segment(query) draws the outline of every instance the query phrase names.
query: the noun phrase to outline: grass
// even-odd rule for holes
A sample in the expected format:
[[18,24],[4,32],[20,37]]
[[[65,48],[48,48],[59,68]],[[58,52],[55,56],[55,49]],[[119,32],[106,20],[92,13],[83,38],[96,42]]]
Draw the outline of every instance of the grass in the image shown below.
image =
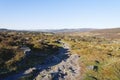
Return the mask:
[[[71,53],[76,53],[80,55],[80,60],[82,64],[81,66],[85,66],[82,68],[84,72],[83,74],[82,72],[83,76],[83,80],[118,80],[120,79],[119,74],[120,76],[120,68],[117,66],[120,66],[119,58],[120,58],[119,54],[120,52],[120,44],[114,43],[113,42],[113,41],[108,39],[108,40],[103,38],[99,38],[87,37],[89,38],[85,37],[85,39],[83,36],[83,40],[79,39],[80,38],[76,38],[74,39],[78,39],[80,40],[73,40],[69,39],[65,41],[70,44],[71,48]],[[91,66],[93,66],[93,67],[97,66],[98,68],[98,70],[96,71],[93,69],[91,69],[87,68]],[[93,39],[90,39],[91,38]]]

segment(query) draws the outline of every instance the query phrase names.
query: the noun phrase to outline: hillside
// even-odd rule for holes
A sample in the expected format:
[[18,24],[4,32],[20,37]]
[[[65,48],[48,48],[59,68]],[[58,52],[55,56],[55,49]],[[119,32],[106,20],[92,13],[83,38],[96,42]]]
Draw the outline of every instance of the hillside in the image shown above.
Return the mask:
[[120,28],[112,28],[110,29],[103,29],[91,31],[91,32],[96,33],[120,33]]
[[120,39],[120,28],[114,28],[112,29],[103,29],[99,30],[91,31],[91,33],[96,34],[98,35],[96,36],[102,36],[106,38],[115,39]]
[[79,32],[75,31],[77,32],[72,32],[68,34],[68,32],[66,35],[79,36],[91,36],[102,37],[110,39],[120,39],[120,28],[112,28],[114,29],[110,28],[112,29],[95,29],[91,31]]

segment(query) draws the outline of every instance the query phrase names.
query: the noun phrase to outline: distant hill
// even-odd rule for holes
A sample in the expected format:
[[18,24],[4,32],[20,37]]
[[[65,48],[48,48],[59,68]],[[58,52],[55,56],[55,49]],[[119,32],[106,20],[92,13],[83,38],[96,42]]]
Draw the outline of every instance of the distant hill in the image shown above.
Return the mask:
[[91,31],[94,33],[120,33],[120,28],[113,28],[109,29],[102,29]]
[[97,34],[97,36],[102,36],[106,38],[115,39],[120,39],[120,28],[113,28],[109,29],[102,29],[98,30],[90,31],[90,33]]
[[16,30],[2,29],[1,27],[0,31],[24,31],[37,32],[44,32],[57,33],[66,33],[77,32],[81,32],[92,31],[96,29],[87,28],[73,29],[47,29],[33,30]]
[[1,28],[0,27],[0,31],[7,31],[9,29]]
[[107,38],[112,39],[120,39],[120,28],[112,28],[110,29],[87,29],[83,30],[85,29],[78,31],[80,30],[76,30],[75,32],[68,33],[70,34],[66,33],[67,35],[78,36],[94,36]]
[[79,29],[50,29],[40,30],[36,30],[34,31],[41,32],[47,32],[60,33],[65,33],[78,32],[82,32],[91,31],[95,29],[87,28],[81,28]]

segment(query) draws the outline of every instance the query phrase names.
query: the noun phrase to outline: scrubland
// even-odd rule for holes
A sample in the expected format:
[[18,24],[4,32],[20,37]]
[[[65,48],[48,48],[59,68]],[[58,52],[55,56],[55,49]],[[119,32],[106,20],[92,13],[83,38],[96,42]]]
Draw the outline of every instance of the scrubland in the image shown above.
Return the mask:
[[[50,33],[28,32],[18,32],[14,31],[6,32],[0,32],[0,75],[2,76],[6,76],[10,74],[16,73],[27,68],[33,67],[34,66],[38,64],[42,64],[47,57],[51,56],[56,54],[60,47],[62,47],[59,41],[62,41],[68,44],[69,44],[70,50],[69,50],[71,54],[77,54],[80,56],[79,63],[81,67],[81,76],[78,76],[83,80],[120,80],[120,40],[119,35],[120,33],[117,29],[117,32],[110,32],[113,30],[109,30],[111,31],[107,33],[106,31],[100,32],[96,33],[98,32],[75,33],[67,34],[69,33],[64,34],[62,33],[58,34]],[[29,47],[31,50],[29,55],[26,55],[24,51],[20,49],[22,48],[20,47]],[[117,34],[116,35],[116,36],[113,35]]]
[[[85,33],[84,34],[87,34],[87,35],[81,35],[83,36],[77,34],[76,36],[76,34],[70,35],[72,34],[68,35],[69,37],[70,38],[65,38],[64,40],[71,45],[71,52],[72,54],[76,53],[80,55],[80,63],[82,68],[81,72],[82,70],[82,79],[85,80],[118,80],[120,79],[119,75],[120,77],[120,66],[119,68],[120,64],[120,41],[119,37],[113,38],[113,36],[112,36],[108,38],[109,37],[103,37],[107,35],[101,36],[103,35],[98,36],[89,34]],[[79,33],[82,34],[83,33]],[[98,34],[97,32],[96,34]]]
[[[51,55],[54,55],[58,50],[60,46],[57,42],[57,37],[52,35],[53,34],[49,33],[51,35],[48,35],[48,33],[44,33],[24,32],[17,32],[13,31],[15,32],[9,31],[11,32],[0,32],[0,75],[3,77],[7,75],[21,71],[27,68],[33,67],[34,66],[38,64],[42,64],[47,57]],[[31,49],[29,52],[29,55],[26,54],[25,50],[20,49],[23,47],[27,47]]]

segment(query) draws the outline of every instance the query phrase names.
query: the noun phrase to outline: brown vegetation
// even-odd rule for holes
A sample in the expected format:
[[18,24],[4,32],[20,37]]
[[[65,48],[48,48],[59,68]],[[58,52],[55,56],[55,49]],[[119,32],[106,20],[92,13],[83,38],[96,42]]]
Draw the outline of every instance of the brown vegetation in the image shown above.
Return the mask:
[[[34,65],[42,63],[44,60],[46,58],[51,55],[52,55],[57,52],[60,46],[59,44],[55,42],[57,40],[57,36],[53,36],[53,34],[49,35],[45,35],[48,33],[42,33],[26,32],[0,32],[0,75],[6,74],[15,71],[13,72],[17,72],[17,71],[25,69],[25,68],[34,66]],[[25,47],[31,48],[29,49],[32,51],[27,52],[27,50],[23,49],[20,48]],[[29,53],[29,55],[28,57],[26,53]]]

